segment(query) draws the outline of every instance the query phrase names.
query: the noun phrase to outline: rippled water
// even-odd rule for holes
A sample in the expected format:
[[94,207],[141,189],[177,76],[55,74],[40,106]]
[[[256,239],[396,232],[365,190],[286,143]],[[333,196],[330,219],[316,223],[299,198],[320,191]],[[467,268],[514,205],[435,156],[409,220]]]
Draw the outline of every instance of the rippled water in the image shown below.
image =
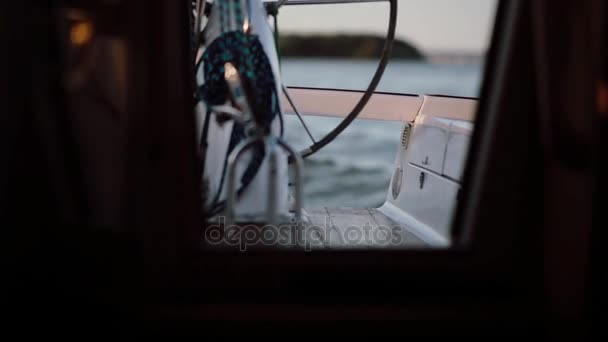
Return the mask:
[[[383,203],[388,189],[394,161],[399,144],[402,124],[398,122],[393,122],[366,120],[356,120],[328,146],[305,160],[305,203],[307,208],[316,208],[325,206],[364,207],[378,207]],[[415,94],[438,94],[471,97],[478,96],[481,82],[482,68],[481,64],[459,65],[443,65],[401,61],[390,63],[377,90],[382,91]],[[320,87],[362,90],[366,88],[375,70],[377,62],[371,61],[313,60],[302,60],[293,59],[282,61],[284,82],[289,86],[299,86]],[[310,141],[296,117],[286,116],[287,140],[298,147],[308,146]],[[335,127],[342,119],[319,117],[305,117],[306,122],[317,140]]]

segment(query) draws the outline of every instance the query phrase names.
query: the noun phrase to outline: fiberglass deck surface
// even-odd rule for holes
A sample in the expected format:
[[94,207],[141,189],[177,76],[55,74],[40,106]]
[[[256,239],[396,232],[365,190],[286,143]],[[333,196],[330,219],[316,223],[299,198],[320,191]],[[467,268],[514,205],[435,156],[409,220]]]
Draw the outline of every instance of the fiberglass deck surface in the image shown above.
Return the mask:
[[208,231],[206,247],[210,249],[238,248],[242,251],[260,249],[298,249],[313,250],[336,249],[391,249],[420,248],[428,245],[411,233],[407,227],[398,224],[387,217],[376,209],[328,208],[322,208],[313,210],[308,209],[304,211],[305,223],[303,227],[299,227],[287,225],[276,227],[241,224],[237,227],[225,228],[216,232]]
[[321,228],[322,236],[322,243],[317,247],[326,248],[400,248],[425,246],[426,244],[408,231],[407,227],[401,226],[390,219],[376,209],[327,208],[307,212],[310,220],[309,229]]

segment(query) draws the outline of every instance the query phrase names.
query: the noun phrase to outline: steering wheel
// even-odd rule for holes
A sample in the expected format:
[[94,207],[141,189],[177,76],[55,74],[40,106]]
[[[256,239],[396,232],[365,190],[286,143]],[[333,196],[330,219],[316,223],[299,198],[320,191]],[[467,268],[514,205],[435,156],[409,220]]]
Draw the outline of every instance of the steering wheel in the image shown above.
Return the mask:
[[[300,152],[301,156],[305,158],[315,153],[330,143],[352,123],[363,110],[373,95],[383,75],[389,60],[393,45],[395,36],[397,17],[397,0],[384,0],[390,2],[390,9],[388,30],[380,60],[373,77],[368,86],[365,92],[359,101],[355,106],[333,130],[328,133],[320,140],[316,141],[313,137],[296,108],[287,92],[286,88],[284,88],[285,94],[290,103],[308,134],[312,142],[312,144]],[[311,1],[311,3],[320,4],[341,3],[356,2],[361,3],[366,1],[333,1]]]
[[[312,144],[304,149],[300,152],[301,156],[305,158],[315,153],[333,141],[355,120],[365,107],[374,93],[379,83],[382,78],[390,57],[392,51],[395,35],[397,19],[397,0],[286,0],[279,0],[275,2],[269,2],[267,6],[273,15],[277,15],[278,10],[282,5],[289,4],[299,5],[312,4],[336,4],[351,3],[374,2],[389,2],[390,8],[388,30],[379,63],[373,76],[365,92],[358,102],[350,112],[338,125],[321,139],[317,141],[313,137],[290,97],[287,88],[283,86],[283,91],[311,140]],[[194,42],[193,59],[195,66],[196,54],[200,44],[199,40],[200,28],[204,15],[209,11],[210,4],[203,0],[188,0],[190,8],[190,13],[193,13],[191,24]],[[291,157],[289,163],[293,161]]]

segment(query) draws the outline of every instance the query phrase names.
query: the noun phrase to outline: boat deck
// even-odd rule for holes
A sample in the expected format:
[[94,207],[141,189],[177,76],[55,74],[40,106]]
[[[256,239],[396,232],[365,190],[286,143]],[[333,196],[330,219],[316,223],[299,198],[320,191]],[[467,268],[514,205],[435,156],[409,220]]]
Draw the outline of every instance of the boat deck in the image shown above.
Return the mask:
[[257,224],[240,224],[236,226],[217,230],[219,226],[215,226],[216,232],[207,232],[206,249],[215,249],[238,248],[242,251],[252,249],[298,249],[313,250],[336,249],[398,249],[427,247],[428,245],[416,236],[405,226],[399,225],[376,209],[334,208],[325,208],[304,211],[304,226],[299,226],[286,224],[279,227],[264,226]]

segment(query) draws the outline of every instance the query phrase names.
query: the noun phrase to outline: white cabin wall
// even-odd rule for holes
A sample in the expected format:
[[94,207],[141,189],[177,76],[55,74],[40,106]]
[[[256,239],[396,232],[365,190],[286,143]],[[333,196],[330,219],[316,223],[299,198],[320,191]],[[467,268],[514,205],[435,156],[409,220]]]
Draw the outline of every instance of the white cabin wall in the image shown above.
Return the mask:
[[379,210],[394,220],[407,225],[422,239],[434,246],[450,245],[450,228],[457,202],[462,179],[462,175],[467,158],[470,137],[472,133],[477,101],[469,99],[425,96],[420,111],[412,122],[403,122],[404,129],[409,129],[408,139],[401,144],[395,163],[395,167],[385,203]]

